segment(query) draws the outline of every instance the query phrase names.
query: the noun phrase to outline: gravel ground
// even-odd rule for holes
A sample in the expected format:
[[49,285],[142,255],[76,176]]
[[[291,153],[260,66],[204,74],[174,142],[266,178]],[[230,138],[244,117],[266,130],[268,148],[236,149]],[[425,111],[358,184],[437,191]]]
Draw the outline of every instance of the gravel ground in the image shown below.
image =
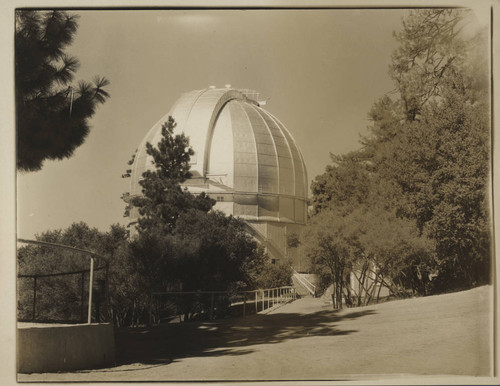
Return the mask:
[[68,373],[42,374],[18,374],[18,381],[130,381],[239,380],[337,380],[398,379],[410,375],[492,376],[492,303],[493,289],[488,286],[467,291],[444,295],[395,301],[361,308],[353,308],[335,312],[320,299],[304,298],[279,308],[271,313],[215,322],[197,322],[131,330],[116,334],[117,366],[113,368]]

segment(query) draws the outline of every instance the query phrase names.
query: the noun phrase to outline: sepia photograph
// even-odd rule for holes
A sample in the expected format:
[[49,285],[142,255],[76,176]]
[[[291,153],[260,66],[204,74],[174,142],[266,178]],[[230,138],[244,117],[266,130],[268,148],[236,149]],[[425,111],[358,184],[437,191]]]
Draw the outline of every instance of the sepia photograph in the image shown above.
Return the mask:
[[9,378],[19,383],[104,382],[335,384],[496,384],[498,380],[498,326],[495,233],[495,102],[494,78],[497,64],[499,3],[485,0],[429,4],[413,2],[371,4],[328,1],[300,5],[290,2],[155,3],[149,6],[130,3],[18,4],[1,17],[9,22],[6,36],[12,41],[11,80],[13,224],[12,249],[3,251],[11,267],[2,278],[10,284],[12,335],[7,355],[14,359]]

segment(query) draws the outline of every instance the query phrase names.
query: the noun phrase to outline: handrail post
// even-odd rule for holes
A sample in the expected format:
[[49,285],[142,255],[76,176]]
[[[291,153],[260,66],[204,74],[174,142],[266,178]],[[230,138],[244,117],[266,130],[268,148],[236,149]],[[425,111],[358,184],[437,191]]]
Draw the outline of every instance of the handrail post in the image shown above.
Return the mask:
[[247,316],[246,315],[246,295],[247,294],[243,293],[243,317]]
[[153,293],[150,294],[149,305],[149,321],[148,325],[151,326],[152,324],[153,305]]
[[106,312],[106,316],[107,322],[110,322],[110,314],[111,316],[110,308],[109,289],[109,271],[110,265],[109,261],[107,261],[105,267],[105,296]]
[[84,308],[85,310],[84,303],[84,286],[85,276],[85,272],[82,272],[81,277],[81,294],[80,298],[81,302],[80,317],[80,322],[82,322],[83,323],[85,319],[84,314]]
[[255,312],[257,315],[258,311],[258,300],[257,291],[255,291]]
[[213,319],[214,303],[214,294],[212,291],[211,295],[210,304],[210,308],[209,317],[211,321]]
[[90,259],[90,269],[89,288],[89,294],[88,313],[88,319],[87,324],[91,324],[91,320],[92,314],[91,315],[92,309],[92,300],[93,280],[93,273],[94,263],[94,259],[92,256]]
[[37,278],[38,277],[34,276],[33,289],[33,307],[32,316],[32,320],[35,321],[36,317],[36,296],[37,282]]

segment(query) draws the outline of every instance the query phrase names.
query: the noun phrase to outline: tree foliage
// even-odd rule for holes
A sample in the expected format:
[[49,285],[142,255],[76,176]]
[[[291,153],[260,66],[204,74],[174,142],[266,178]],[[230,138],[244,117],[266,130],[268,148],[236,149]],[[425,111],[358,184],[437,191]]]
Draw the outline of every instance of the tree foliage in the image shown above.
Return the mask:
[[59,160],[71,157],[76,148],[83,144],[90,130],[89,120],[94,114],[98,105],[103,103],[109,96],[105,88],[109,83],[106,78],[96,76],[92,83],[81,81],[75,86],[71,83],[79,66],[79,61],[64,52],[72,42],[78,27],[77,16],[61,11],[51,11],[17,10],[16,15],[15,48],[16,114],[17,136],[17,169],[23,171],[35,171],[42,168],[44,160]]
[[[356,237],[353,226],[353,223],[347,220],[349,216],[336,216],[332,210],[324,210],[312,218],[309,226],[305,234],[305,241],[307,254],[311,261],[315,273],[318,277],[319,291],[325,291],[331,285],[333,285],[332,296],[332,304],[335,309],[342,308],[342,303],[345,291],[349,291],[348,275],[353,267],[358,256],[359,252],[354,238]],[[346,296],[350,297],[349,292]]]
[[197,291],[234,291],[255,288],[262,284],[261,276],[270,265],[268,258],[246,230],[243,221],[211,209],[216,202],[203,193],[194,195],[180,185],[191,176],[189,163],[190,157],[193,153],[187,137],[182,134],[174,134],[175,122],[170,116],[162,127],[162,138],[156,147],[148,143],[146,150],[153,160],[156,169],[144,172],[140,183],[143,195],[129,198],[129,208],[137,207],[140,215],[137,226],[138,236],[131,243],[131,252],[134,257],[134,264],[142,279],[142,287],[148,292],[160,292],[170,290]]
[[189,139],[183,134],[174,135],[175,121],[170,117],[162,126],[162,137],[156,148],[147,142],[147,154],[151,156],[156,169],[144,171],[140,184],[142,188],[142,196],[131,197],[128,210],[132,207],[137,207],[140,215],[137,226],[140,234],[152,231],[172,234],[177,220],[182,213],[192,209],[198,210],[207,213],[216,202],[203,193],[196,196],[181,188],[180,184],[184,182],[191,177],[189,161],[193,151],[189,146]]
[[458,72],[463,65],[465,55],[466,43],[459,35],[463,18],[462,12],[451,9],[437,9],[433,10],[413,10],[402,22],[403,26],[402,31],[393,34],[400,47],[393,53],[390,68],[390,75],[395,82],[406,119],[411,122],[418,118],[424,105],[442,95],[446,86],[444,80]]
[[339,211],[346,215],[354,208],[358,205],[366,201],[369,193],[369,187],[370,177],[367,169],[360,156],[356,151],[345,155],[338,155],[330,154],[332,165],[327,165],[325,173],[317,176],[311,185],[311,189],[313,196],[313,213],[317,214],[326,209],[334,207]]
[[[82,283],[82,273],[60,276],[37,278],[37,295],[36,316],[37,320],[52,320],[79,321],[87,317],[89,257],[79,252],[43,246],[28,245],[18,249],[18,274],[23,275],[43,275],[85,271]],[[122,226],[113,224],[108,232],[101,232],[95,228],[90,228],[85,222],[74,223],[66,229],[48,231],[36,236],[36,240],[59,244],[92,251],[102,257],[96,258],[95,268],[103,267],[107,268],[95,272],[94,280],[108,280],[107,307],[100,308],[101,320],[113,320],[118,324],[125,322],[122,317],[132,308],[130,303],[137,299],[133,283],[136,278],[127,252],[128,236],[126,229]],[[20,278],[18,282],[18,313],[20,319],[31,319],[33,300],[33,278]]]
[[[489,282],[490,262],[490,226],[488,208],[489,144],[489,100],[487,76],[487,57],[477,54],[484,46],[484,35],[480,32],[467,39],[462,31],[468,11],[429,9],[411,11],[403,21],[403,29],[395,35],[400,47],[392,55],[390,73],[395,85],[394,96],[385,95],[375,102],[368,116],[372,123],[367,136],[361,140],[361,149],[346,155],[332,156],[333,163],[312,184],[314,213],[318,216],[327,211],[333,213],[330,226],[336,248],[343,251],[346,261],[353,260],[346,245],[359,248],[361,256],[376,268],[376,277],[390,286],[394,293],[404,294],[408,290],[420,294],[440,292],[472,287]],[[346,244],[348,233],[339,226],[345,222],[357,224],[356,237]]]

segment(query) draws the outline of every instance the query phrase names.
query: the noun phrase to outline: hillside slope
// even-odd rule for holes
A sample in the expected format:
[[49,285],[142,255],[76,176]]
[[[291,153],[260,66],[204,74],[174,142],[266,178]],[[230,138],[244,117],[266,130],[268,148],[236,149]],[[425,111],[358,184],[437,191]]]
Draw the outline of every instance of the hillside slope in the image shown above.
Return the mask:
[[[401,379],[407,376],[492,376],[492,286],[486,286],[467,291],[437,296],[396,301],[371,306],[333,311],[330,305],[317,298],[305,297],[284,306],[268,314],[206,322],[181,323],[126,331],[117,335],[117,358],[119,366],[109,369],[60,374],[20,374],[19,381],[116,381],[247,380],[332,380]],[[460,383],[468,384],[472,380],[460,377]]]

